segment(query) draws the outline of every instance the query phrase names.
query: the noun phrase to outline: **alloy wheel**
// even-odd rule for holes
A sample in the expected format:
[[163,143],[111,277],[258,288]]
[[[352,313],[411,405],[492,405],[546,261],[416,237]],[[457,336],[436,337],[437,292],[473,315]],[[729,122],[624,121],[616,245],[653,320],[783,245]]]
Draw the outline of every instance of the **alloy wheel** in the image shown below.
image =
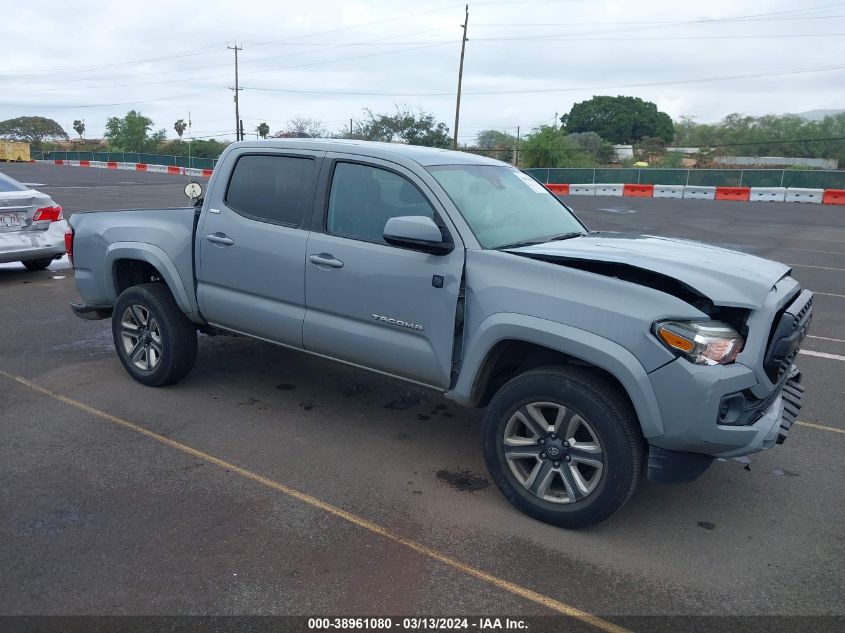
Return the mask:
[[565,504],[579,501],[587,497],[596,489],[605,468],[605,456],[600,440],[588,421],[572,410],[561,404],[549,402],[535,402],[524,406],[514,412],[505,426],[503,440],[505,457],[511,473],[524,488],[534,495],[548,502]]
[[121,318],[120,327],[120,335],[124,351],[132,364],[142,371],[153,371],[161,361],[162,351],[162,341],[161,332],[157,321],[145,306],[138,304],[132,304],[125,309]]

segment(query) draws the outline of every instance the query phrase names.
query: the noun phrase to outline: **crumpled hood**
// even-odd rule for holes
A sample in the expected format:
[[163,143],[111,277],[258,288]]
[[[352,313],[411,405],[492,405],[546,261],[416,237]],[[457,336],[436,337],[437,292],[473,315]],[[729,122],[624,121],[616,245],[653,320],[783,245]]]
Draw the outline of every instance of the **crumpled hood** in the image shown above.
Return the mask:
[[755,309],[760,307],[777,281],[790,272],[790,268],[783,264],[751,255],[683,239],[607,232],[596,232],[581,237],[511,249],[510,252],[547,259],[560,259],[562,264],[567,260],[619,263],[671,277],[709,298],[715,305]]

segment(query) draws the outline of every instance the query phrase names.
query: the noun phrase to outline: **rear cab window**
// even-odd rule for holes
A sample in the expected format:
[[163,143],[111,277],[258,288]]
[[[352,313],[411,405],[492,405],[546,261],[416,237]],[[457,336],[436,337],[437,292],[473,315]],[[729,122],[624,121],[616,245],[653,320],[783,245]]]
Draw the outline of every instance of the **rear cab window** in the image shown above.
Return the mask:
[[225,204],[237,213],[251,219],[285,226],[300,227],[309,211],[313,197],[316,162],[313,157],[260,154],[246,154],[238,158],[229,181],[225,197]]

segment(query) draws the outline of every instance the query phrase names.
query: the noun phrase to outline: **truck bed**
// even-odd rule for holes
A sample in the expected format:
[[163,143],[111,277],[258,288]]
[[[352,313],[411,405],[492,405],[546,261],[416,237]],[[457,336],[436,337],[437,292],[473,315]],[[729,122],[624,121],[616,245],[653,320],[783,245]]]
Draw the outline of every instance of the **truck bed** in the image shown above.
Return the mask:
[[140,252],[146,253],[146,261],[155,262],[156,267],[167,280],[179,305],[191,319],[199,320],[194,287],[194,235],[197,208],[191,207],[162,209],[135,209],[74,213],[69,222],[74,231],[74,261],[76,281],[81,296],[88,306],[110,309],[117,299],[115,270],[120,260],[137,259]]

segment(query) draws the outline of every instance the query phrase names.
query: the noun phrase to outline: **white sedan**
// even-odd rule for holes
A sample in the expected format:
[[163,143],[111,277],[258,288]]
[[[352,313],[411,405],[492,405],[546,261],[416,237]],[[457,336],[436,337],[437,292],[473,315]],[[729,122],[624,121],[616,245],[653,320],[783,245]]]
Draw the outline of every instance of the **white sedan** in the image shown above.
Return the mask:
[[66,251],[64,234],[68,227],[67,221],[63,219],[62,207],[49,196],[28,187],[0,172],[0,264],[19,261],[29,270],[42,270],[48,267],[53,260],[62,257]]

